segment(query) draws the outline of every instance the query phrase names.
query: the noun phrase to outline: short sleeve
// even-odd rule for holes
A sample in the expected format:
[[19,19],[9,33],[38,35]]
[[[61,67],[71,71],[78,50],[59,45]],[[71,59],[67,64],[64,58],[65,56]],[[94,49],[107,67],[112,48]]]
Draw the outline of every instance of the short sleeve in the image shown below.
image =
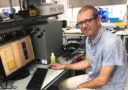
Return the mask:
[[109,42],[108,42],[104,44],[103,55],[103,60],[102,65],[105,66],[117,65],[121,66],[119,65],[124,65],[125,53],[124,44],[123,46],[122,40],[117,37],[115,37],[111,39],[110,38]]

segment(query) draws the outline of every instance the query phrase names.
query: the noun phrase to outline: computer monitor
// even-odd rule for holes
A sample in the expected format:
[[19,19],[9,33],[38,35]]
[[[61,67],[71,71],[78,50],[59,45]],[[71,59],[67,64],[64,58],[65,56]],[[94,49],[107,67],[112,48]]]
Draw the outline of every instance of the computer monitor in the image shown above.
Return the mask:
[[109,15],[108,8],[98,8],[99,15],[100,15],[102,23],[103,22],[107,22],[109,17]]
[[[35,58],[32,45],[30,36],[26,36],[26,37],[20,39],[9,43],[1,46],[0,49],[0,65],[1,63],[0,68],[0,80],[5,81],[5,80],[14,79],[19,79],[24,77],[28,75],[29,75],[28,71],[26,72],[23,70],[25,70],[27,65],[32,62],[33,62]],[[23,71],[23,74],[22,72]]]
[[[11,10],[10,7],[3,7],[1,8],[0,9],[0,13],[2,13],[6,15],[7,15],[11,14]],[[20,9],[20,7],[18,6],[14,6],[13,8],[15,13],[18,13]]]

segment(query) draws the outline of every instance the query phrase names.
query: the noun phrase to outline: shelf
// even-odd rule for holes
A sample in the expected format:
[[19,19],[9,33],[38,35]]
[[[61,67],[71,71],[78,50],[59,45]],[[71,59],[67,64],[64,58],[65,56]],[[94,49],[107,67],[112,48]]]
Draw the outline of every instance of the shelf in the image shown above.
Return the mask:
[[0,22],[0,30],[4,28],[8,28],[17,26],[21,26],[34,24],[41,23],[46,23],[48,18],[48,17],[52,17],[57,15],[59,14],[55,14],[53,15],[39,16],[31,17],[25,18],[11,19],[7,21],[4,21]]

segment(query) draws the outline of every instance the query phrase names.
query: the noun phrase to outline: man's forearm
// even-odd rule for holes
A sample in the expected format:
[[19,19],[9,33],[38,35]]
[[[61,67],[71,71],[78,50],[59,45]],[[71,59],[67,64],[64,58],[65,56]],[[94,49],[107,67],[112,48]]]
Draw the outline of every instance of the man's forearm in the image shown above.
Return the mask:
[[90,64],[88,60],[84,60],[82,61],[71,64],[67,64],[65,67],[65,69],[80,70],[85,69],[85,68],[89,68],[90,66]]
[[93,89],[98,88],[106,84],[103,80],[98,78],[95,78],[93,79],[83,83],[78,86],[79,90],[81,88],[92,88]]

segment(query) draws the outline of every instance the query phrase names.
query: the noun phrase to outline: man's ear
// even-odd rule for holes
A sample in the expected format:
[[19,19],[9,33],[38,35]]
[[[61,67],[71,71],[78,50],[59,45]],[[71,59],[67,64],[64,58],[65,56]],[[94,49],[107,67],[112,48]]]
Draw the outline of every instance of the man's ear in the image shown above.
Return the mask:
[[97,19],[97,24],[100,25],[101,25],[101,17],[99,15]]

